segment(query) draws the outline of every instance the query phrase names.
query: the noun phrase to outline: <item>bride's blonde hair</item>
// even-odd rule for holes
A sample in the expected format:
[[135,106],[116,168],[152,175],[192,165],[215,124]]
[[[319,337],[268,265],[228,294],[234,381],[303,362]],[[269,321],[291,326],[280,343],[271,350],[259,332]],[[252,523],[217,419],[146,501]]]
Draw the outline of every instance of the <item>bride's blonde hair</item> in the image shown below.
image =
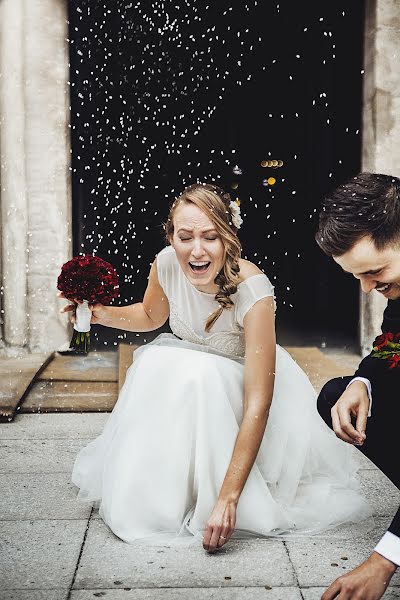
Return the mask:
[[224,248],[224,262],[223,267],[214,280],[219,289],[215,296],[215,300],[219,303],[219,308],[212,313],[208,318],[205,325],[205,331],[209,332],[213,325],[221,315],[224,309],[231,309],[234,305],[229,295],[236,293],[239,280],[239,260],[241,252],[241,246],[237,234],[237,228],[233,225],[231,212],[229,204],[232,200],[231,196],[218,186],[210,184],[194,184],[187,187],[177,199],[171,205],[167,221],[164,226],[167,240],[170,243],[174,233],[173,217],[176,209],[181,202],[192,203],[205,213],[213,223],[222,241]]

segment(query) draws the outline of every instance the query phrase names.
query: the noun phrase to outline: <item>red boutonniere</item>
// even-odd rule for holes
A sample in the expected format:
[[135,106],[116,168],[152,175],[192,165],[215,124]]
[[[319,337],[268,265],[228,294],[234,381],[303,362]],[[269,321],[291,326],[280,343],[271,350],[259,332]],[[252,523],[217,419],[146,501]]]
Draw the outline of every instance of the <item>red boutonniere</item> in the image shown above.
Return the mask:
[[387,360],[389,368],[393,369],[400,365],[400,332],[398,333],[385,333],[376,338],[372,352],[370,356],[382,359]]

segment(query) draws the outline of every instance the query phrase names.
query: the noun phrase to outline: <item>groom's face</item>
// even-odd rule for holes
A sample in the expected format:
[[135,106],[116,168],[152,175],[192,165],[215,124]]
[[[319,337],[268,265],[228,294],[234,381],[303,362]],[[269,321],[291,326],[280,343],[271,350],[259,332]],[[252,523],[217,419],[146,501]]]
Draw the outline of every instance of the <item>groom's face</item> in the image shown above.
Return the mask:
[[397,245],[389,245],[380,250],[376,248],[374,243],[370,237],[364,237],[355,244],[349,251],[342,255],[333,257],[336,263],[340,265],[344,271],[350,273],[359,280],[362,290],[367,293],[375,290],[388,299],[396,299],[400,298],[400,239]]

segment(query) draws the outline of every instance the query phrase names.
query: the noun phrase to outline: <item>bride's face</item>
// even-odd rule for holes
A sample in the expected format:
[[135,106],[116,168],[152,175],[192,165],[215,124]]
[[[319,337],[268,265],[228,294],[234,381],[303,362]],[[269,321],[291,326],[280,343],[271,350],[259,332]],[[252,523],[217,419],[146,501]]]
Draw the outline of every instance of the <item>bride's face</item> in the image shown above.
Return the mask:
[[200,291],[212,293],[217,292],[218,286],[213,282],[224,264],[224,247],[220,236],[214,224],[204,212],[192,203],[181,202],[174,212],[173,220],[174,226],[174,232],[171,244],[175,250],[178,261],[186,277]]

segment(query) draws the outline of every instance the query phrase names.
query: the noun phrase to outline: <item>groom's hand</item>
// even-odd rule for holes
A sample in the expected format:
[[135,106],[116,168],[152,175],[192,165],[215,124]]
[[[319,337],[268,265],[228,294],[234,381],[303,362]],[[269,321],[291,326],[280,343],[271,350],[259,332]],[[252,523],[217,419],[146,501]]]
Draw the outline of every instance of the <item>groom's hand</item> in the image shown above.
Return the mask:
[[396,570],[396,565],[379,554],[374,552],[368,559],[356,568],[347,574],[340,577],[334,581],[321,597],[321,600],[379,600],[383,595],[390,582],[391,579]]
[[[365,434],[369,408],[369,399],[366,385],[360,381],[354,381],[344,392],[331,410],[332,422],[333,429],[337,437],[348,443],[359,445],[363,444],[366,438]],[[356,420],[356,427],[353,426],[351,420],[353,416]]]

